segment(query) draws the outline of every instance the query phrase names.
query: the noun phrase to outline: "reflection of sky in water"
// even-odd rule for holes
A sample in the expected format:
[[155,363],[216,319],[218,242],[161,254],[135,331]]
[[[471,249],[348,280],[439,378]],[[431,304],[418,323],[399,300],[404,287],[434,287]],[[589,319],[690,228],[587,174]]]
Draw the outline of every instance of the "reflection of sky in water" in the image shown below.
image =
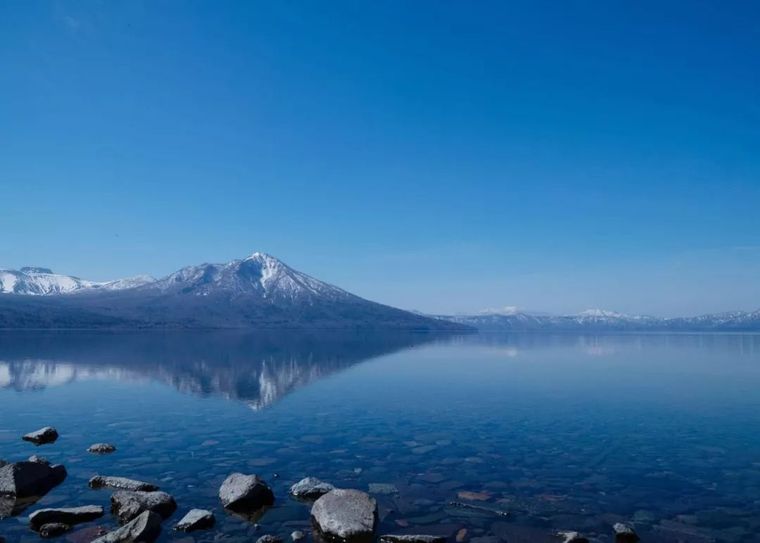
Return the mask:
[[[242,540],[268,532],[286,536],[297,527],[307,527],[308,509],[285,498],[286,486],[305,475],[316,475],[340,485],[366,489],[370,483],[393,483],[399,492],[381,496],[382,531],[453,532],[466,526],[471,536],[494,535],[508,541],[542,541],[554,529],[573,528],[609,541],[610,525],[617,520],[634,520],[647,541],[756,541],[760,524],[760,335],[474,336],[441,339],[422,336],[271,335],[264,337],[196,334],[192,336],[66,337],[1,336],[0,346],[0,458],[18,459],[37,451],[68,466],[70,478],[40,502],[46,505],[107,503],[108,492],[87,490],[86,481],[95,471],[155,480],[179,499],[178,517],[190,507],[217,507],[215,492],[225,475],[234,470],[259,473],[273,484],[280,502],[262,519],[262,531],[218,511],[218,529],[195,537],[195,541],[211,541],[221,532]],[[463,490],[485,492],[489,498],[480,505],[512,511],[509,520],[446,507]],[[63,436],[54,446],[37,449],[18,439],[19,434],[46,424],[56,425]],[[94,441],[115,441],[120,451],[112,457],[92,457],[82,451]],[[0,534],[38,539],[13,518],[0,521]],[[166,529],[162,540],[182,539]]]

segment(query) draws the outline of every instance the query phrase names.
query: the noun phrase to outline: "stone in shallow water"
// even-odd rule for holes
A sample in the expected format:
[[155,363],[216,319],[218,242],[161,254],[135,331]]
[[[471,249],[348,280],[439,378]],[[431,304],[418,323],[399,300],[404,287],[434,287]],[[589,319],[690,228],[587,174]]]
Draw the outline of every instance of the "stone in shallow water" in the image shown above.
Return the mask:
[[145,511],[127,524],[93,541],[92,543],[152,543],[156,540],[160,533],[162,519],[160,515],[151,511]]
[[28,458],[29,463],[30,462],[39,463],[41,464],[50,465],[50,462],[44,457],[42,457],[37,455],[33,455]]
[[87,451],[91,453],[98,454],[105,454],[112,453],[116,451],[116,447],[112,444],[108,443],[96,443],[88,447]]
[[107,487],[131,491],[155,491],[159,489],[159,487],[153,484],[141,481],[120,477],[96,475],[89,480],[89,486],[94,489]]
[[314,477],[306,477],[290,487],[290,494],[295,497],[301,499],[309,499],[314,500],[334,489],[334,486],[328,483],[322,481]]
[[639,537],[633,528],[630,524],[622,523],[615,523],[613,527],[615,534],[615,543],[635,543],[639,541]]
[[67,532],[72,528],[68,525],[63,523],[48,523],[41,526],[39,530],[40,536],[44,538],[54,538]]
[[293,542],[297,542],[302,540],[305,538],[305,534],[301,531],[300,530],[296,530],[291,533],[291,538]]
[[311,510],[312,520],[318,532],[327,539],[340,541],[357,542],[371,541],[377,522],[378,513],[376,501],[367,494],[358,490],[348,489],[336,489],[320,497],[314,504]]
[[212,527],[215,523],[215,517],[211,511],[202,509],[192,509],[179,521],[175,527],[176,530],[188,532]]
[[390,534],[380,536],[381,543],[445,543],[446,539],[445,537],[433,535],[394,535]]
[[394,484],[382,483],[370,483],[368,486],[369,493],[374,494],[385,494],[389,495],[399,493],[398,488]]
[[156,513],[165,518],[169,517],[176,509],[176,503],[173,497],[166,492],[156,491],[149,492],[117,491],[111,496],[111,510],[118,518],[120,523],[124,524],[132,520],[146,511],[151,511]]
[[588,539],[582,536],[579,532],[575,531],[560,531],[556,533],[558,537],[562,538],[562,543],[588,543]]
[[59,436],[59,435],[55,428],[48,426],[24,435],[22,439],[33,443],[39,445],[55,442]]
[[44,495],[66,478],[66,468],[62,465],[56,465],[52,466],[37,462],[24,461],[6,465],[0,468],[0,496],[20,498],[39,497]]
[[101,506],[92,505],[70,508],[53,508],[41,509],[33,512],[29,517],[30,527],[34,530],[40,530],[43,525],[53,523],[65,524],[69,526],[94,520],[103,516],[104,512]]
[[233,473],[226,478],[219,490],[219,497],[224,507],[236,512],[250,513],[255,512],[265,507],[273,505],[274,501],[274,494],[268,485],[260,478],[256,474],[249,475],[238,473]]
[[282,539],[279,537],[272,535],[267,534],[258,538],[255,543],[282,543]]

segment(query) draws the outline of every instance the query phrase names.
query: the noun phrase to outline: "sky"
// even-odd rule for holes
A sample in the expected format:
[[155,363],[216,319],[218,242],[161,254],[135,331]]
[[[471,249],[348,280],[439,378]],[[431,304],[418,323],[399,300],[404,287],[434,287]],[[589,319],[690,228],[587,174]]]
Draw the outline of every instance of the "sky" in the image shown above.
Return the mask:
[[161,276],[189,264],[226,261],[262,250],[305,272],[373,300],[404,308],[439,313],[459,313],[506,306],[568,314],[594,307],[632,313],[671,316],[760,307],[760,4],[749,2],[553,2],[159,1],[141,2],[0,0],[0,267],[43,266],[96,281],[144,273]]

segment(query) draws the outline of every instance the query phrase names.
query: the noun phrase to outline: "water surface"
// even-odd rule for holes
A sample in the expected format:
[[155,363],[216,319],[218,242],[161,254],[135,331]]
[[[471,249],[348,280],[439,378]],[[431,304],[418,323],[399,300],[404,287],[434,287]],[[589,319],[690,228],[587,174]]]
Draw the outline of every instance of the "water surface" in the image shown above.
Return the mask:
[[[35,453],[65,464],[70,474],[65,482],[18,516],[0,520],[0,533],[10,541],[39,541],[26,525],[28,513],[41,506],[108,505],[109,491],[88,489],[86,482],[93,474],[122,475],[156,482],[177,499],[179,510],[165,524],[161,541],[248,541],[267,532],[287,537],[295,529],[309,530],[308,506],[287,498],[288,485],[309,474],[342,486],[374,491],[380,505],[380,533],[433,533],[452,537],[463,528],[474,543],[557,541],[550,536],[557,529],[578,529],[597,541],[611,541],[611,524],[630,520],[646,542],[760,541],[760,335],[473,335],[453,337],[408,334],[260,333],[206,332],[161,334],[0,333],[0,458],[17,461]],[[232,471],[260,474],[274,488],[278,503],[256,525],[221,510],[216,494],[221,481]],[[178,535],[169,528],[192,507],[212,508],[218,517],[216,529]],[[55,444],[37,447],[20,440],[19,435],[44,425],[55,425],[62,436]],[[109,515],[94,524],[80,526],[66,537],[71,541],[89,541],[94,526],[114,527]],[[92,456],[84,450],[96,441],[113,441],[119,448],[114,455]],[[487,510],[464,509],[450,502],[472,503]],[[505,519],[488,510],[510,512]]]

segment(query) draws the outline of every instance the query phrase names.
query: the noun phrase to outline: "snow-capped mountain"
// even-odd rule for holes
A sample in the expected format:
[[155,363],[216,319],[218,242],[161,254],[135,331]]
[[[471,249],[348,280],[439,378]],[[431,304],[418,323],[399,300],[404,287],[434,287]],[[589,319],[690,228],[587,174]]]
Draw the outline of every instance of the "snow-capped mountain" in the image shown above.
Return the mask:
[[146,277],[100,283],[54,274],[49,269],[25,268],[16,272],[5,272],[0,300],[0,328],[296,328],[391,328],[437,330],[464,330],[467,326],[412,313],[369,301],[295,270],[272,256],[257,252],[245,258],[225,263],[188,266],[157,280]]
[[138,287],[154,280],[149,276],[141,276],[105,282],[89,281],[72,276],[57,274],[48,268],[36,267],[24,267],[19,270],[0,270],[0,294],[10,294],[44,296],[52,295],[69,294],[87,290],[117,290]]

